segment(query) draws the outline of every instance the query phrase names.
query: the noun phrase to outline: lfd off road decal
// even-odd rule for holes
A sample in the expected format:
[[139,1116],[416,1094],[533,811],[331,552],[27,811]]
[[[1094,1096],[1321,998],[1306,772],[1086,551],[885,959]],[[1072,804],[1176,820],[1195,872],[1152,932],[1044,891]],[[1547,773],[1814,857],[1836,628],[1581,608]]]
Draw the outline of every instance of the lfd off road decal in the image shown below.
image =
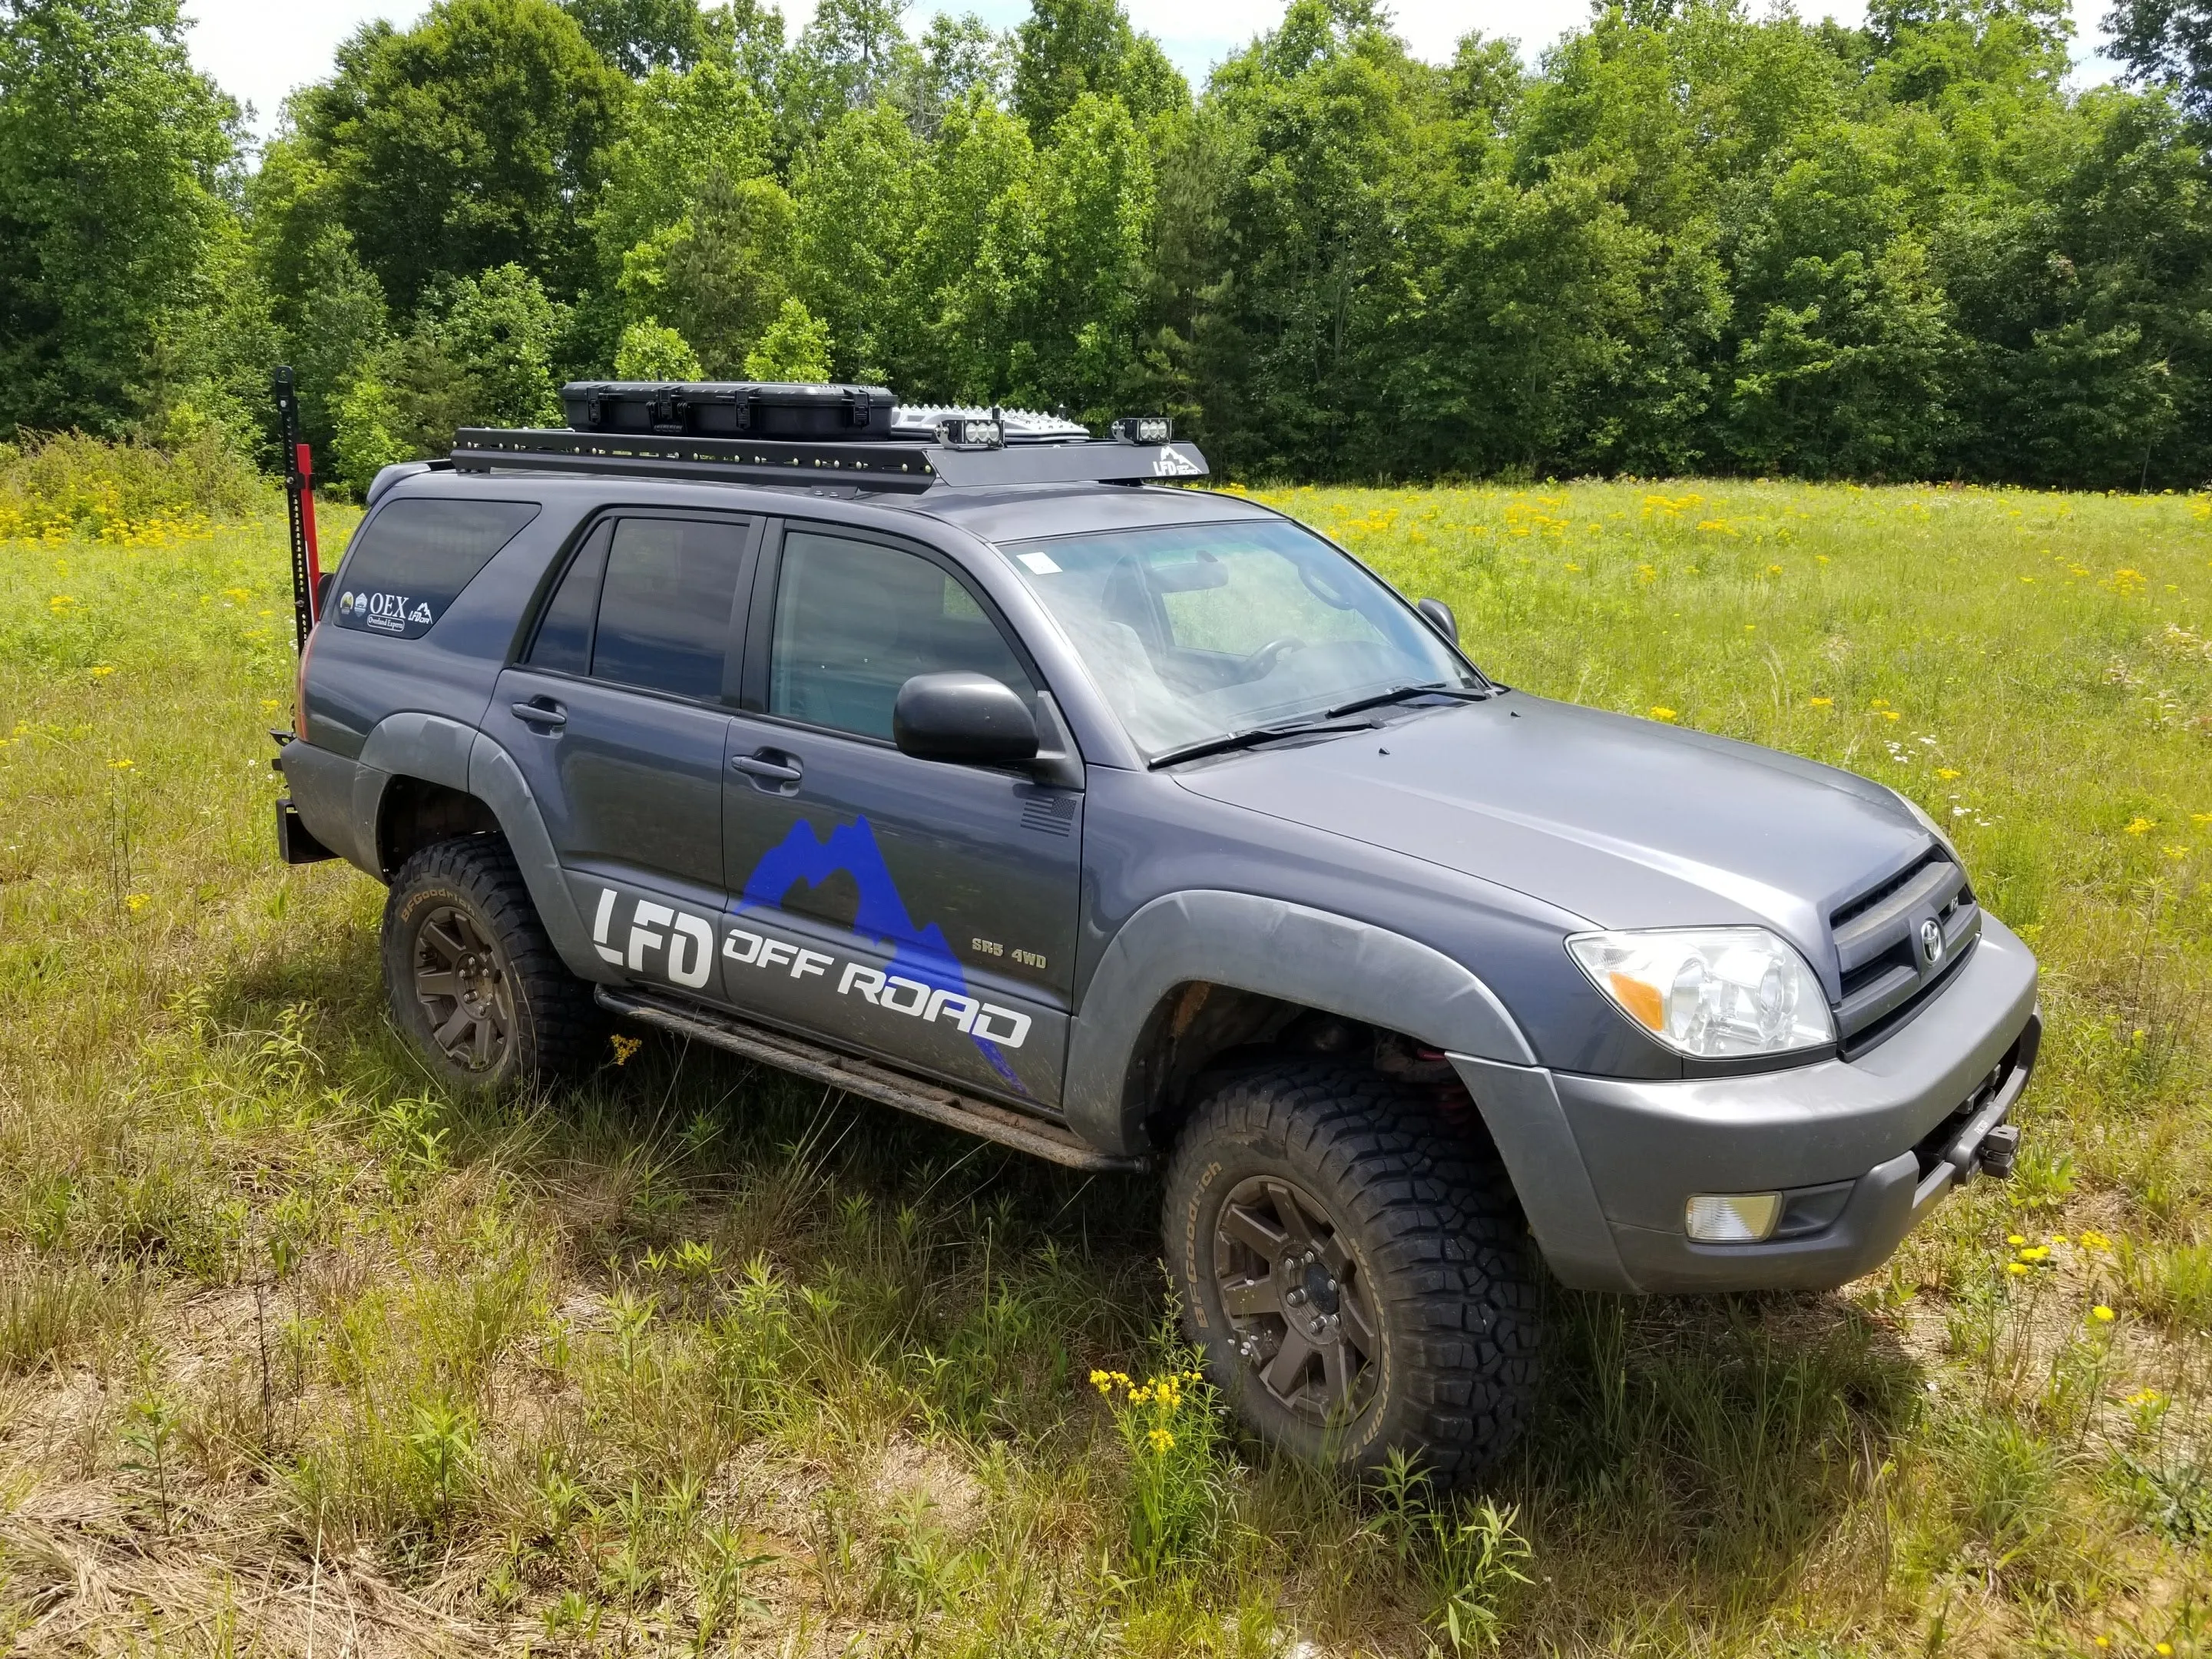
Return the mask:
[[970,995],[964,973],[938,926],[914,923],[890,876],[871,827],[863,818],[818,842],[805,821],[762,859],[732,909],[734,915],[775,907],[796,884],[817,885],[837,872],[851,875],[861,897],[853,933],[891,954],[887,967],[848,958],[727,921],[720,928],[705,918],[650,899],[627,900],[613,888],[601,887],[593,909],[592,943],[603,960],[635,974],[652,974],[692,990],[706,987],[720,957],[732,1000],[744,1003],[741,974],[753,972],[819,983],[821,995],[854,999],[874,1008],[933,1024],[947,1024],[969,1037],[999,1077],[1018,1093],[1029,1093],[1001,1052],[1022,1048],[1033,1026],[1030,1015]]
[[877,1006],[932,1021],[948,1017],[971,1039],[1000,1080],[1020,1093],[1029,1093],[1000,1051],[1021,1048],[1030,1026],[1029,1016],[969,997],[966,974],[936,923],[916,924],[907,909],[868,820],[864,816],[820,837],[808,820],[795,822],[782,842],[763,856],[745,881],[732,911],[737,916],[761,908],[779,908],[795,885],[817,886],[837,873],[850,875],[860,896],[852,932],[890,952],[890,971],[883,974],[864,963],[848,964],[836,975],[838,994],[859,995]]

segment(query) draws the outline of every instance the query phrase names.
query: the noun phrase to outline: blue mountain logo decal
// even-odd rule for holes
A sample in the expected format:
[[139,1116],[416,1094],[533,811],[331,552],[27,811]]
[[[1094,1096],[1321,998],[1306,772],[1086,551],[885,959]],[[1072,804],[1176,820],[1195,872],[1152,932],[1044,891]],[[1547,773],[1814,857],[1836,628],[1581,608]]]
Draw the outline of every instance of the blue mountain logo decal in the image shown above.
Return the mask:
[[[969,994],[963,969],[936,923],[915,923],[900,894],[868,820],[864,816],[820,837],[808,820],[796,822],[781,843],[763,854],[746,879],[732,912],[781,908],[794,885],[817,886],[841,872],[852,877],[860,897],[852,931],[856,937],[890,949],[890,971],[932,988],[963,996]],[[970,1038],[1006,1085],[1023,1094],[1029,1093],[996,1045],[983,1037]]]

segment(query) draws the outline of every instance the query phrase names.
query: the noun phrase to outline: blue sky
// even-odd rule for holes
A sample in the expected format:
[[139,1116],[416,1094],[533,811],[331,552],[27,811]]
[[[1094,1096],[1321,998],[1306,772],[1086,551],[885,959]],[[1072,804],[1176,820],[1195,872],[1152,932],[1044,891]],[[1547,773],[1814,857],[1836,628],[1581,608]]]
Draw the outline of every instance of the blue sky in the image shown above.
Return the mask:
[[[185,15],[197,24],[189,36],[194,57],[229,93],[254,106],[256,131],[265,137],[289,89],[327,74],[334,46],[362,21],[380,15],[404,24],[425,9],[413,0],[185,0]],[[1589,14],[1586,0],[1398,0],[1394,8],[1399,28],[1419,55],[1438,62],[1449,57],[1455,41],[1469,28],[1516,39],[1530,58]],[[1124,0],[1136,26],[1155,35],[1195,84],[1218,59],[1273,24],[1282,12],[1282,0],[1218,0],[1195,8],[1182,0]],[[935,10],[976,10],[994,26],[1012,27],[1028,13],[1028,0],[918,0],[908,19],[915,30]],[[2081,75],[2087,81],[2109,78],[2110,65],[2093,54],[2103,38],[2098,23],[2110,0],[2075,0]],[[1856,22],[1863,14],[1863,0],[1802,0],[1800,9]],[[811,11],[811,0],[787,0],[785,13],[794,33]]]

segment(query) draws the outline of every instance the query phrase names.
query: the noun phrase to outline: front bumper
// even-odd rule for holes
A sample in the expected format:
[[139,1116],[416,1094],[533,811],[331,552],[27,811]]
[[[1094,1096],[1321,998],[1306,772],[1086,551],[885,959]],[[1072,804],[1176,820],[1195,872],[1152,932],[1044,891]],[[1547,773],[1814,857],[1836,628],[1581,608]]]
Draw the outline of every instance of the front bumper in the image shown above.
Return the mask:
[[[1452,1055],[1501,1151],[1552,1270],[1570,1286],[1615,1291],[1696,1291],[1832,1287],[1879,1267],[1915,1224],[1957,1183],[1973,1176],[1982,1139],[2010,1112],[2029,1079],[2039,1037],[2035,963],[2024,944],[2001,924],[1987,919],[1981,939],[1948,987],[1895,1034],[1860,1057],[1745,1076],[1653,1082],[1594,1078]],[[1777,1191],[1790,1194],[1782,1236],[1755,1244],[1698,1244],[1684,1230],[1684,1203],[1692,1194]]]

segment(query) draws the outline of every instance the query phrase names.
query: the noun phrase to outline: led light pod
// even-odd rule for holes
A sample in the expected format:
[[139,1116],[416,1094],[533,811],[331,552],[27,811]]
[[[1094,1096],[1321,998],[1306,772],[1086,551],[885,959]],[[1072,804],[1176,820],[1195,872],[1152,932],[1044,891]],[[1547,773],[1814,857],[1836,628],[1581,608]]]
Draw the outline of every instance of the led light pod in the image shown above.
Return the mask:
[[957,449],[996,449],[1004,446],[1003,428],[996,417],[963,416],[948,417],[939,420],[936,429],[939,441],[949,447]]
[[1118,418],[1111,423],[1110,433],[1113,439],[1122,443],[1149,445],[1164,444],[1171,441],[1173,423],[1168,416],[1133,416]]
[[1570,953],[1594,984],[1641,1028],[1676,1052],[1696,1058],[1771,1056],[1831,1044],[1836,1039],[1832,1018],[1819,981],[1799,952],[1771,930],[1758,927],[1720,927],[1596,933],[1571,936],[1565,942]]

